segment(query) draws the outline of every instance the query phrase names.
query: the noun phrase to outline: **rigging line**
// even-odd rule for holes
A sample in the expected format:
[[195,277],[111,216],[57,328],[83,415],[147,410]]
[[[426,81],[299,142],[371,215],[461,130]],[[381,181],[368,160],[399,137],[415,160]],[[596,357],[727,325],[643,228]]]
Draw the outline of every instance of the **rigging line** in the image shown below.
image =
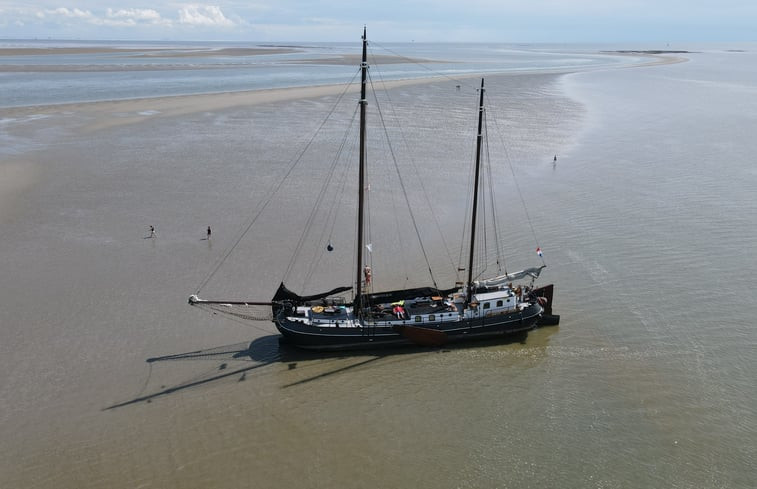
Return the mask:
[[[525,200],[516,176],[512,162],[506,145],[502,136],[502,131],[499,130],[496,117],[493,117],[494,124],[497,128],[497,133],[504,150],[505,156],[513,178],[513,182],[517,192],[527,220],[535,243],[538,249],[540,249],[540,245],[533,224],[532,220],[529,215]],[[540,257],[542,264],[546,266],[546,263],[542,255]],[[490,103],[490,106],[495,107],[494,103]],[[488,96],[486,100],[489,100]]]
[[471,87],[475,87],[475,85],[468,84],[463,80],[456,78],[450,76],[444,73],[435,70],[429,67],[415,59],[405,56],[392,50],[387,47],[377,43],[371,41],[371,44],[375,44],[382,49],[390,53],[395,56],[400,58],[411,64],[416,65],[437,76],[456,82],[457,84],[464,85]]
[[265,333],[271,333],[271,328],[265,328],[255,325],[255,321],[244,320],[238,317],[231,313],[225,312],[219,309],[207,308],[203,307],[200,303],[198,309],[208,314],[214,315],[219,314],[234,322],[247,326],[251,327]]
[[[478,244],[477,263],[478,267],[476,271],[475,278],[479,278],[484,275],[488,267],[488,229],[487,225],[488,219],[487,215],[489,211],[486,201],[486,189],[483,184],[485,170],[481,170],[480,183],[483,188],[480,187],[478,213],[479,213],[478,222],[479,229],[476,236]],[[482,166],[486,166],[485,161]],[[483,138],[485,141],[485,133]],[[482,144],[482,152],[484,151]]]
[[[365,221],[364,228],[365,234],[364,236],[365,240],[363,246],[372,245],[371,207],[370,176],[371,163],[369,160],[369,153],[366,147],[364,156],[365,170],[365,179],[364,183],[365,187],[363,190],[364,198],[364,217]],[[372,252],[369,251],[367,255],[363,252],[363,256],[370,264],[371,268],[373,267],[372,258]],[[365,284],[367,289],[369,284]]]
[[[320,257],[323,257],[324,243],[327,233],[328,235],[327,241],[330,245],[340,208],[342,208],[342,204],[346,197],[345,189],[349,172],[344,171],[340,173],[341,177],[338,180],[331,204],[326,215],[320,236],[313,250],[312,258],[310,261],[311,265],[303,282],[303,290],[306,290],[315,271],[319,263],[318,256],[320,250]],[[342,144],[338,152],[339,156],[343,153],[346,142],[351,136],[351,131],[346,131]],[[354,145],[352,145],[346,156],[342,159],[346,162],[353,162],[354,149]],[[358,108],[357,105],[351,122],[349,127],[353,127]],[[331,176],[326,180],[331,182]],[[328,253],[332,252],[326,248]]]
[[[391,155],[392,161],[398,176],[399,184],[406,202],[411,220],[428,269],[428,271],[435,288],[438,288],[437,284],[432,271],[426,250],[423,244],[417,222],[411,207],[406,187],[401,177],[401,174],[395,153],[393,147],[389,141],[386,141]],[[385,133],[387,133],[387,129],[384,118],[383,113],[377,103],[377,112]],[[371,77],[372,92],[373,88],[372,78]]]
[[265,198],[261,203],[259,208],[254,214],[250,221],[243,229],[239,236],[233,241],[231,246],[220,256],[209,273],[196,289],[197,296],[200,292],[213,277],[246,235],[263,212],[301,161],[305,153],[332,115],[339,103],[347,92],[357,76],[356,73],[338,97],[337,101],[334,105],[300,152],[294,159],[290,161],[290,165],[283,177],[268,193]]
[[[311,265],[302,283],[302,290],[306,290],[309,283],[319,263],[318,255],[323,256],[323,245],[327,231],[329,236],[329,243],[336,223],[337,203],[344,199],[344,189],[347,178],[347,172],[341,172],[341,178],[336,181],[336,191],[332,193],[332,199],[322,227],[320,235],[313,250],[312,258],[309,262]],[[297,247],[285,277],[290,272],[296,258],[302,250],[305,244],[305,238],[310,235],[310,231],[315,220],[315,215],[321,207],[330,183],[334,180],[333,176],[340,160],[352,161],[353,151],[350,151],[346,158],[341,158],[352,131],[348,129],[345,133],[334,160],[321,188],[321,192],[308,220]],[[356,106],[348,128],[354,127],[354,122],[357,115],[358,106]]]
[[487,142],[486,123],[486,110],[484,107],[483,112],[481,168],[480,181],[481,186],[480,191],[480,201],[479,210],[480,216],[479,220],[480,232],[479,261],[478,259],[479,269],[476,278],[483,276],[488,267],[488,249],[489,241],[488,236],[489,232],[487,224],[488,220],[487,215],[490,211],[487,205],[486,192],[486,188],[485,184],[489,183],[486,177],[486,170],[490,162],[486,146]]
[[[323,184],[321,187],[315,203],[307,220],[291,258],[282,278],[283,281],[288,278],[300,254],[315,220],[315,216],[320,208],[329,186],[332,180],[332,176],[338,163],[344,148],[351,128],[355,119],[356,111],[353,111],[353,115],[336,154],[330,166]],[[334,105],[338,105],[341,99]]]
[[[484,187],[481,191],[481,205],[479,206],[481,229],[481,239],[480,268],[477,276],[479,277],[483,276],[488,269],[489,261],[489,236],[490,232],[488,224],[490,218],[487,216],[491,214],[491,210],[488,206],[486,200],[486,188]],[[481,178],[484,178],[485,168],[482,168],[481,174]]]
[[[334,199],[330,216],[332,216],[330,220],[329,231],[329,240],[333,237],[333,233],[336,226],[338,210],[342,206],[337,206],[337,199]],[[340,202],[345,200],[346,193],[345,188],[347,184],[347,172],[345,172],[341,180],[339,187],[337,191],[337,195],[341,196]],[[353,156],[355,152],[353,147],[347,156],[346,161],[353,161]]]
[[[408,151],[410,165],[413,169],[417,177],[417,181],[421,189],[427,206],[429,207],[432,218],[435,224],[451,266],[455,273],[456,279],[459,278],[459,271],[452,258],[452,254],[443,233],[441,225],[436,214],[433,210],[430,198],[422,179],[416,163],[411,151]],[[393,117],[397,121],[401,138],[405,147],[409,149],[410,147],[405,134],[399,122],[400,120],[394,108],[389,91],[380,69],[377,69],[379,76],[379,80],[384,88],[384,93],[388,101]]]
[[[328,230],[328,235],[329,241],[333,236],[333,232],[336,225],[337,217],[340,207],[339,202],[345,201],[345,189],[347,181],[348,172],[341,172],[341,177],[338,181],[335,193],[336,198],[332,199],[330,207],[325,221],[327,226],[323,227]],[[353,144],[343,161],[352,162],[354,157],[355,149]]]
[[493,230],[495,242],[495,246],[497,269],[497,275],[502,274],[502,266],[505,262],[501,247],[499,228],[499,221],[497,212],[495,188],[493,174],[493,168],[491,156],[491,151],[488,128],[488,115],[485,109],[484,114],[485,125],[484,125],[486,132],[484,140],[486,156],[486,169],[488,177],[488,181]]
[[[397,186],[390,184],[390,192],[393,215],[395,216],[399,215],[398,204],[397,200],[398,198]],[[393,219],[394,224],[400,247],[400,250],[407,249],[404,243],[406,233],[402,232],[402,229],[400,225],[399,219]],[[399,252],[398,254],[400,258],[403,272],[405,276],[405,282],[409,281],[409,275],[408,270],[409,270],[407,257],[406,253]],[[406,285],[402,287],[406,289]]]
[[[366,149],[365,162],[365,169],[366,189],[364,189],[364,197],[366,229],[367,229],[366,243],[372,247],[368,250],[367,257],[364,252],[364,257],[367,258],[368,264],[372,272],[374,268],[372,248],[373,239],[372,234],[372,223],[371,219],[372,215],[371,204],[371,195],[370,172],[371,164],[370,157]],[[372,273],[372,279],[369,283],[366,279],[365,290],[366,288],[366,293],[373,293],[373,282],[375,279],[375,274]],[[365,280],[365,274],[363,276]]]
[[[478,210],[476,236],[476,240],[475,273],[471,276],[475,279],[480,278],[486,270],[487,256],[487,213],[485,179],[485,171],[481,169],[479,176]],[[482,168],[486,165],[483,140],[485,140],[485,126],[482,126],[482,139],[481,154],[480,159]]]
[[[409,147],[404,136],[405,136],[393,105],[390,96],[383,79],[381,70],[377,68],[379,79],[384,87],[384,94],[389,102],[389,106],[399,129],[399,131],[406,148]],[[389,185],[393,214],[395,216],[399,215],[397,201],[397,186],[390,182]],[[400,248],[402,250],[407,249],[404,243],[406,233],[402,232],[399,219],[393,219]],[[401,261],[401,268],[405,276],[405,283],[402,288],[407,288],[407,284],[409,280],[408,267],[408,262],[406,253],[398,253]],[[379,108],[378,95],[372,84],[371,91],[377,107]],[[388,145],[389,135],[385,133],[381,141]],[[376,275],[374,270],[374,280]],[[412,163],[412,155],[410,158]]]
[[[466,246],[469,242],[469,229],[470,221],[469,217],[472,213],[473,201],[473,192],[469,192],[464,213],[465,219],[463,219],[463,228],[461,236],[458,260],[458,268],[464,270],[467,265],[467,261],[464,257],[467,250]],[[474,184],[475,172],[476,146],[471,146],[468,167],[468,173],[466,187],[468,189],[472,189]],[[479,109],[479,100],[478,93],[480,86],[475,89],[476,96],[475,99],[475,114]]]
[[357,112],[355,110],[347,130],[341,141],[336,155],[333,159],[326,173],[323,184],[320,189],[315,202],[312,208],[291,258],[284,274],[283,280],[288,278],[307,240],[315,220],[315,217],[320,209],[329,187],[335,170],[338,164],[347,140]]

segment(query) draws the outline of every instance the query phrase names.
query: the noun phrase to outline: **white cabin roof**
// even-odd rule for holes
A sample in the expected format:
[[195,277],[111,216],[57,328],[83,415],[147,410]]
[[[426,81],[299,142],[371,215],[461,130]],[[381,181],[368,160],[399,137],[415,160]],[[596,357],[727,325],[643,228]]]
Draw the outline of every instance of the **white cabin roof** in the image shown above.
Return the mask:
[[474,299],[479,302],[486,301],[501,299],[505,299],[513,295],[509,289],[505,289],[497,291],[477,294],[474,295]]

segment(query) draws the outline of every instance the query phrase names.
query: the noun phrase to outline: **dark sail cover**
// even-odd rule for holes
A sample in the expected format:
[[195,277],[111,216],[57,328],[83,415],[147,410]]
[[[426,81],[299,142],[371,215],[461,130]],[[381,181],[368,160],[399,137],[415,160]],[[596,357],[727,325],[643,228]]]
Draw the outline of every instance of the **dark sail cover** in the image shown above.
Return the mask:
[[[459,289],[455,287],[448,289],[439,289],[430,287],[415,288],[382,292],[364,295],[364,303],[387,303],[420,297],[445,296],[458,290]],[[287,301],[297,303],[301,303],[320,300],[327,297],[353,289],[350,287],[337,287],[327,292],[305,296],[298,295],[287,288],[282,281],[272,300],[274,302],[283,302]]]
[[301,296],[288,289],[282,282],[280,285],[273,298],[273,302],[280,302],[289,301],[297,303],[300,303],[319,300],[345,291],[351,290],[353,288],[348,286],[335,288],[327,292],[305,296]]
[[382,292],[364,295],[364,303],[389,303],[419,297],[446,296],[460,289],[457,288],[443,289],[439,289],[431,287],[416,288]]

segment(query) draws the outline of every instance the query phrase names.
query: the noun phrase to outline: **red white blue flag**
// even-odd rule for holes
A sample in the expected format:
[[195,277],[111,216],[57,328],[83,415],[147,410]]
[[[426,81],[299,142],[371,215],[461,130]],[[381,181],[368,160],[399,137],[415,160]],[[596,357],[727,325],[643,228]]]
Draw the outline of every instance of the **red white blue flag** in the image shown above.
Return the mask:
[[540,247],[537,247],[536,252],[538,256],[542,257],[543,255],[542,251]]

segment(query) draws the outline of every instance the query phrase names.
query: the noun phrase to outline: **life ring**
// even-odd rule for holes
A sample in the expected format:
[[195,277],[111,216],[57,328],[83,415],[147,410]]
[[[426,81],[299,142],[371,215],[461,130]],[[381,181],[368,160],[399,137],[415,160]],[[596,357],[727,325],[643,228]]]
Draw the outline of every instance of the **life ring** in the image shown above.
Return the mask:
[[537,298],[537,302],[542,306],[546,306],[548,302],[547,298],[541,296]]
[[314,306],[310,309],[315,313],[321,313],[324,311],[324,307],[322,306]]

